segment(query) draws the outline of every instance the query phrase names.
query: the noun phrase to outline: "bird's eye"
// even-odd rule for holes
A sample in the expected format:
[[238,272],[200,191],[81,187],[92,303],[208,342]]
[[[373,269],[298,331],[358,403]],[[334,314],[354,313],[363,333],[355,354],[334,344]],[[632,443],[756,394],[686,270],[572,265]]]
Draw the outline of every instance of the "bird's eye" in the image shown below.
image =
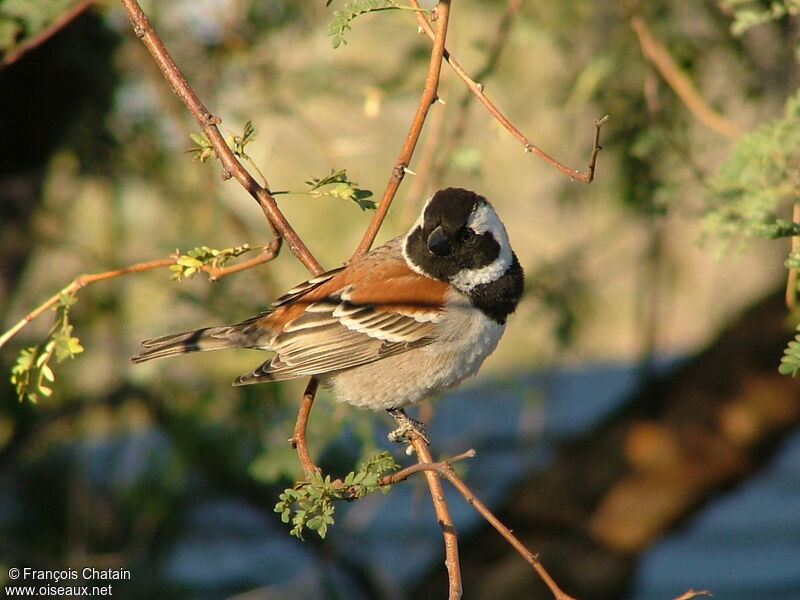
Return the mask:
[[469,243],[475,240],[475,232],[468,227],[464,227],[459,230],[458,236],[459,240],[463,243]]

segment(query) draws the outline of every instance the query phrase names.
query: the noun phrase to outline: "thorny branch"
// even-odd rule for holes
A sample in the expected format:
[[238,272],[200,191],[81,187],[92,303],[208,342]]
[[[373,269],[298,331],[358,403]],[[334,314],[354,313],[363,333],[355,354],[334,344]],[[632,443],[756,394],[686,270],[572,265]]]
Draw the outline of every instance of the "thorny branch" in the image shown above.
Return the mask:
[[[546,153],[533,143],[520,131],[513,124],[484,93],[484,85],[473,80],[445,48],[444,59],[475,96],[501,125],[523,144],[524,151],[532,153],[539,157],[571,178],[586,183],[591,183],[594,177],[597,155],[602,148],[599,144],[600,129],[610,116],[606,115],[594,121],[594,141],[587,168],[585,172],[575,170],[565,165]],[[421,29],[433,41],[435,37],[432,27],[422,13],[416,12],[416,17]],[[418,0],[408,0],[412,7],[419,9]]]

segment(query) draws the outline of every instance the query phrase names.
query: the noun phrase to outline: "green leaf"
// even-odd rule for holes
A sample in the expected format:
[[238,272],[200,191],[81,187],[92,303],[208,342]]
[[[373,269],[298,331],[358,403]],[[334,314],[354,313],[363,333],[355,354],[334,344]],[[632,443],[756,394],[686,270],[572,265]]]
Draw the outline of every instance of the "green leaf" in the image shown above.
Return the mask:
[[338,48],[341,44],[346,44],[345,32],[351,29],[351,24],[353,20],[360,16],[368,13],[382,10],[397,9],[398,7],[396,3],[390,0],[355,0],[344,5],[342,9],[334,11],[332,20],[328,24],[328,34],[332,39],[332,44],[334,48]]
[[784,352],[779,368],[779,372],[782,374],[796,377],[800,371],[800,335],[796,335],[795,340],[789,342]]
[[355,202],[362,210],[373,210],[377,207],[374,201],[368,200],[374,194],[369,190],[358,188],[358,183],[349,180],[345,169],[337,170],[332,170],[327,176],[320,178],[314,178],[310,179],[305,182],[309,187],[308,193],[315,197],[329,197],[351,201]]
[[800,176],[800,97],[799,90],[786,101],[783,117],[765,122],[750,133],[741,136],[730,154],[708,186],[707,209],[703,219],[703,227],[706,237],[713,235],[719,240],[719,251],[724,250],[732,240],[738,240],[740,246],[746,241],[756,236],[777,237],[794,231],[795,226],[778,220],[779,215],[787,214],[789,205],[795,200],[796,182]]

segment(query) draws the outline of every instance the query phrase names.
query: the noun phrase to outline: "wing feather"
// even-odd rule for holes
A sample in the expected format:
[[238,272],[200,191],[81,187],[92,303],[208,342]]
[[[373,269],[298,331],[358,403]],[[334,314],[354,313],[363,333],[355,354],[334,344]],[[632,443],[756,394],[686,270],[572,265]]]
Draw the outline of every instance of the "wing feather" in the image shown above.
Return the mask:
[[435,325],[442,318],[442,302],[447,284],[426,278],[412,271],[406,264],[399,249],[400,240],[396,239],[375,250],[343,271],[336,271],[291,290],[273,304],[272,319],[278,319],[282,313],[287,317],[270,341],[270,349],[276,353],[272,358],[234,382],[238,385],[328,373],[358,366],[429,344],[433,341]]

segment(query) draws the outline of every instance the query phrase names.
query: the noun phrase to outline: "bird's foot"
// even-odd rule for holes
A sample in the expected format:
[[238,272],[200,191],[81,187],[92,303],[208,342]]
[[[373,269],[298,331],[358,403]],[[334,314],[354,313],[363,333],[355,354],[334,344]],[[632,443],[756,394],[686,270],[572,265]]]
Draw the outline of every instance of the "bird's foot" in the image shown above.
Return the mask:
[[425,424],[408,416],[403,408],[398,409],[388,409],[387,411],[395,420],[398,426],[395,430],[391,431],[387,436],[389,440],[395,443],[407,443],[411,441],[411,432],[416,433],[426,444],[431,445],[427,437]]

